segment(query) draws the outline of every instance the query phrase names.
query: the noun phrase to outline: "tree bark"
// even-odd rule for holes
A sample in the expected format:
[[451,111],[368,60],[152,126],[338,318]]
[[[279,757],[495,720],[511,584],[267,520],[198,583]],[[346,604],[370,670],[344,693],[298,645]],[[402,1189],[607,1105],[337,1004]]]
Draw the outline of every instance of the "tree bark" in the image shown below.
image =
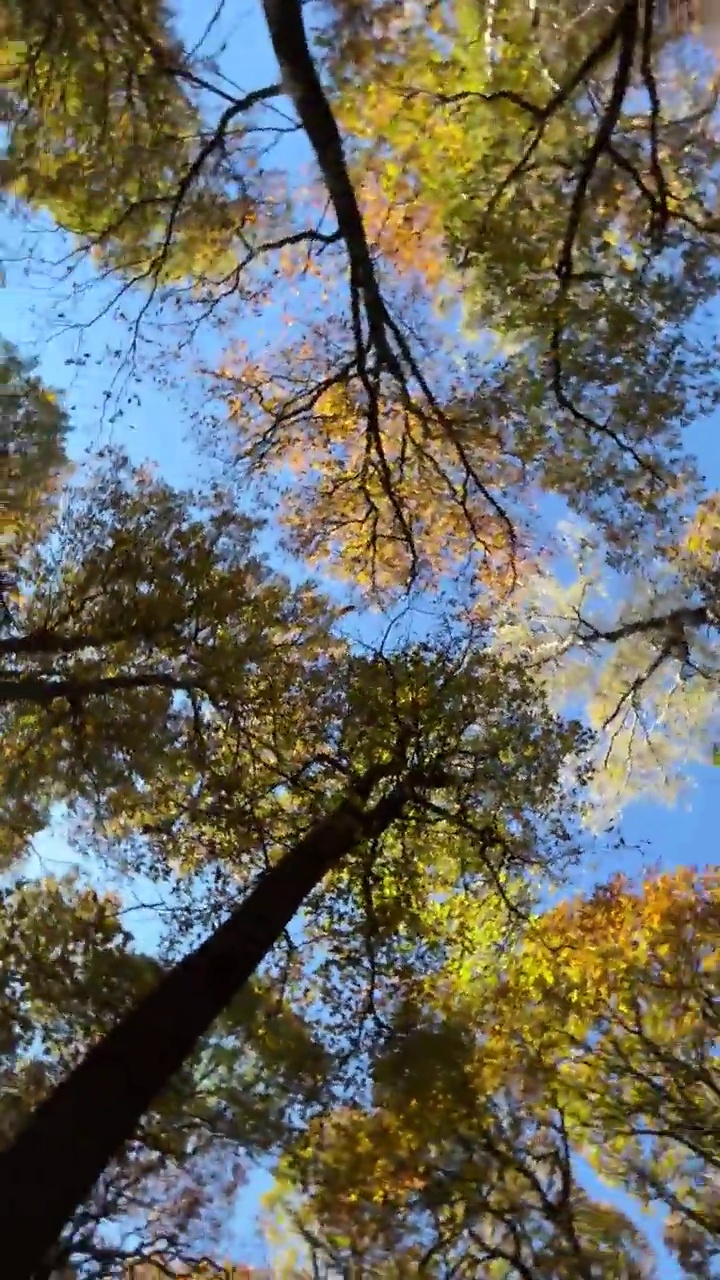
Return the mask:
[[132,1137],[140,1118],[271,949],[304,901],[331,868],[364,839],[381,834],[401,815],[412,793],[411,781],[400,782],[371,808],[362,808],[373,780],[370,774],[354,797],[346,797],[333,813],[316,824],[279,863],[261,877],[244,902],[214,934],[167,973],[154,990],[93,1047],[82,1062],[40,1106],[12,1145],[0,1155],[0,1238],[3,1250],[3,1273],[10,1280],[31,1280],[77,1208],[84,1203],[106,1165]]
[[316,157],[336,215],[339,230],[346,247],[351,266],[351,276],[354,287],[363,295],[367,317],[373,341],[379,353],[390,357],[385,329],[386,315],[360,210],[347,166],[341,135],[310,52],[304,22],[301,0],[263,0],[263,9],[272,45],[282,76],[284,89],[290,97]]
[[177,677],[166,673],[158,672],[130,675],[124,675],[89,678],[48,678],[0,673],[0,704],[24,702],[46,705],[61,699],[78,702],[89,697],[98,697],[118,692],[151,689],[162,689],[172,691],[201,691],[206,685],[200,677]]

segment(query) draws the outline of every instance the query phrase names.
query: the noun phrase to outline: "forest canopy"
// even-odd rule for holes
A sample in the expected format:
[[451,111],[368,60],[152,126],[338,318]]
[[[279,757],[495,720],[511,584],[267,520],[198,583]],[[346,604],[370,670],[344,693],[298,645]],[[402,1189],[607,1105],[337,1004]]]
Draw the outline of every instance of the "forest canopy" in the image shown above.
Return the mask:
[[[47,1280],[70,1265],[80,1280],[120,1277],[137,1261],[210,1278],[248,1243],[233,1234],[242,1198],[258,1169],[269,1178],[267,1247],[279,1274],[538,1280],[661,1280],[670,1265],[692,1280],[718,1276],[718,870],[667,847],[645,865],[624,834],[628,806],[679,803],[720,743],[720,476],[705,477],[720,386],[717,375],[719,75],[710,29],[680,5],[462,0],[259,0],[252,12],[224,0],[208,15],[150,0],[8,0],[0,17],[0,178],[7,305],[0,305],[0,971],[0,1231],[13,1280]],[[56,329],[45,345],[23,337],[31,316]]]

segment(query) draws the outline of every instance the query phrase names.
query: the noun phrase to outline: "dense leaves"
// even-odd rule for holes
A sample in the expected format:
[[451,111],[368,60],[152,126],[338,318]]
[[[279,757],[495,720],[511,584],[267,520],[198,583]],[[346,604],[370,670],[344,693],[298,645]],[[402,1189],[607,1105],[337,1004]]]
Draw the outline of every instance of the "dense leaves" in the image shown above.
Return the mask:
[[12,345],[0,343],[0,557],[0,608],[5,626],[12,618],[18,594],[17,558],[33,538],[40,538],[48,518],[52,496],[68,466],[65,445],[70,423],[55,395],[41,383],[34,371],[32,363],[22,359]]
[[[519,666],[495,661],[475,626],[462,635],[357,654],[338,633],[334,611],[315,589],[290,587],[256,555],[253,527],[215,492],[186,496],[111,457],[109,466],[76,487],[47,543],[30,547],[22,569],[32,586],[4,639],[6,861],[10,865],[59,803],[118,868],[144,872],[157,881],[197,882],[213,935],[155,987],[71,1075],[3,1159],[8,1225],[20,1231],[26,1176],[38,1188],[38,1169],[22,1144],[39,1144],[44,1170],[53,1168],[71,1134],[85,1134],[65,1182],[43,1182],[42,1206],[53,1212],[50,1195],[86,1194],[106,1161],[129,1139],[142,1113],[278,941],[299,907],[305,907],[303,967],[287,979],[299,1013],[321,1002],[324,1052],[342,1056],[348,1016],[356,1016],[359,1037],[393,995],[394,967],[452,950],[453,934],[468,955],[473,945],[472,903],[492,886],[512,910],[507,883],[561,870],[576,854],[573,817],[585,738],[577,723],[557,721]],[[42,1245],[41,1217],[32,1205],[24,1248]],[[103,1104],[108,1088],[115,1092],[112,1113]],[[229,906],[227,923],[214,927]]]
[[590,1161],[599,1175],[650,1208],[661,1202],[670,1208],[664,1236],[684,1275],[710,1279],[716,1256],[717,1073],[716,960],[718,929],[718,875],[688,871],[659,877],[637,888],[618,878],[586,900],[576,899],[537,917],[500,977],[494,964],[469,983],[431,987],[406,975],[407,1006],[373,1056],[371,1096],[338,1108],[288,1153],[276,1199],[322,1263],[371,1270],[396,1275],[531,1277],[649,1277],[664,1274],[643,1229],[606,1201],[579,1161]]
[[[335,23],[317,32],[318,56],[329,74],[330,99],[346,132],[347,181],[340,210],[329,160],[306,121],[351,263],[350,315],[295,320],[296,337],[249,362],[245,351],[224,375],[243,453],[255,466],[293,466],[287,506],[293,548],[327,557],[327,532],[332,556],[356,574],[368,559],[379,582],[430,576],[471,558],[495,573],[523,548],[532,492],[552,492],[606,533],[614,560],[636,559],[639,547],[669,543],[696,475],[682,447],[682,427],[717,400],[712,347],[697,323],[716,292],[716,210],[704,177],[717,162],[715,101],[705,82],[655,38],[652,6],[626,5],[585,13],[563,24],[564,8],[545,7],[538,28],[527,5],[415,5],[402,12],[378,2],[365,14],[352,4],[338,4]],[[361,276],[364,248],[343,213],[351,190],[369,233],[378,228],[373,280],[381,299],[370,303]],[[311,94],[307,60],[298,56],[298,71]],[[332,256],[314,263],[323,282]],[[458,329],[457,299],[466,314],[465,333]]]
[[[716,400],[713,354],[697,323],[716,291],[716,213],[709,175],[717,161],[715,101],[692,58],[660,38],[655,7],[628,3],[563,19],[563,6],[546,6],[538,26],[524,0],[495,6],[417,4],[401,12],[379,0],[361,14],[354,3],[335,3],[314,16],[295,0],[268,0],[263,11],[283,82],[233,93],[216,59],[182,46],[164,9],[108,3],[102,7],[12,4],[3,20],[6,34],[7,186],[24,206],[46,210],[101,261],[103,276],[149,280],[169,307],[195,296],[205,317],[224,299],[226,321],[263,302],[280,305],[295,327],[286,342],[259,329],[228,356],[214,385],[228,397],[231,452],[262,477],[266,501],[296,468],[283,503],[292,548],[387,587],[469,564],[493,582],[512,580],[534,534],[533,501],[550,491],[605,531],[616,560],[637,559],[639,547],[671,542],[686,494],[700,483],[683,447],[682,427]],[[322,183],[267,160],[284,133],[305,131]]]
[[[28,589],[22,607],[0,643],[4,660],[1,690],[6,709],[6,839],[10,856],[24,832],[43,822],[53,801],[97,798],[96,812],[119,833],[127,821],[151,829],[172,814],[173,793],[187,799],[203,767],[204,723],[217,701],[234,718],[227,697],[243,690],[242,725],[273,682],[285,699],[284,730],[292,733],[291,704],[297,697],[297,680],[320,679],[330,648],[321,602],[302,589],[292,593],[253,554],[251,522],[222,506],[220,495],[207,495],[206,519],[193,511],[193,500],[112,459],[97,476],[76,488],[49,541],[28,547],[20,569]],[[106,715],[107,697],[112,697],[113,716]],[[267,721],[263,731],[272,737],[272,724]],[[291,739],[297,751],[303,740]]]
[[[634,794],[674,796],[690,758],[709,759],[717,710],[717,509],[686,450],[685,427],[718,403],[714,345],[705,323],[717,291],[717,97],[697,42],[672,40],[656,3],[622,0],[602,8],[524,3],[262,0],[263,27],[279,70],[264,82],[202,49],[226,15],[220,3],[198,43],[180,38],[185,14],[142,0],[65,4],[12,0],[0,18],[1,182],[8,212],[26,216],[34,264],[54,229],[60,278],[101,282],[102,310],[126,326],[136,377],[146,317],[155,315],[153,366],[171,383],[178,366],[154,354],[170,331],[207,366],[201,437],[217,450],[192,491],[107,451],[55,501],[69,423],[53,396],[10,347],[0,363],[2,614],[0,621],[0,862],[3,872],[0,1236],[33,1280],[70,1257],[90,1276],[118,1273],[132,1250],[193,1264],[231,1215],[244,1160],[279,1161],[275,1217],[283,1211],[315,1265],[383,1275],[486,1276],[491,1280],[647,1280],[661,1271],[627,1205],[602,1203],[586,1167],[648,1207],[666,1205],[666,1241],[689,1277],[716,1274],[716,876],[677,873],[637,888],[617,879],[587,899],[547,906],[591,843],[587,825]],[[121,888],[118,899],[78,878],[32,880],[27,868],[39,832],[59,823],[76,856]],[[122,926],[126,894],[141,877],[157,896],[160,946],[141,947]],[[342,606],[304,576],[308,562],[343,578]],[[224,357],[202,345],[200,322],[219,324]],[[409,587],[415,591],[393,615],[367,612]],[[286,135],[302,139],[313,168],[279,145]]]
[[[173,32],[167,7],[155,3],[49,4],[20,0],[4,6],[2,18],[3,57],[0,64],[1,108],[8,133],[0,173],[3,188],[14,197],[44,211],[91,252],[104,269],[117,270],[134,280],[183,281],[189,276],[215,282],[232,273],[244,232],[256,219],[254,200],[248,185],[252,166],[236,170],[221,145],[236,150],[226,134],[241,108],[227,113],[206,133],[195,97],[204,84],[189,68],[185,53]],[[212,154],[213,166],[203,163]]]
[[192,867],[194,843],[239,858],[246,824],[248,856],[255,859],[258,839],[268,848],[292,837],[351,783],[383,765],[429,772],[460,751],[452,784],[468,820],[485,803],[506,805],[519,822],[527,801],[531,811],[549,801],[562,759],[575,746],[576,726],[559,735],[517,665],[504,669],[482,648],[482,630],[400,652],[354,653],[336,625],[339,611],[308,585],[292,588],[259,557],[252,523],[223,502],[222,492],[186,496],[111,457],[110,463],[76,487],[49,541],[29,548],[21,569],[31,589],[1,642],[5,663],[1,688],[7,716],[6,829],[22,836],[25,807],[36,794],[40,820],[53,800],[86,804],[110,838],[133,833],[173,848],[175,860]]

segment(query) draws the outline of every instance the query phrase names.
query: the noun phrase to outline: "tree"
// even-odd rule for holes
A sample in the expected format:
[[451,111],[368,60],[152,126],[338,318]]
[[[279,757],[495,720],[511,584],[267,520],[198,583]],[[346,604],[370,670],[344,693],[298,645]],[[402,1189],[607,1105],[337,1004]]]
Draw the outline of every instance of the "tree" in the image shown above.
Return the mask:
[[569,699],[581,698],[598,733],[596,759],[599,766],[594,778],[595,816],[615,811],[639,793],[671,804],[688,782],[689,765],[710,762],[716,731],[718,581],[715,545],[715,499],[711,497],[697,508],[673,550],[635,574],[613,575],[597,542],[582,529],[566,529],[561,554],[539,574],[526,579],[495,617],[497,652],[507,657],[525,655],[559,709]]
[[102,267],[138,281],[183,282],[190,275],[208,282],[221,280],[237,266],[237,247],[256,218],[250,165],[234,170],[234,143],[248,144],[233,122],[255,101],[253,94],[244,106],[226,94],[223,113],[209,130],[195,99],[206,91],[203,77],[191,71],[185,52],[173,33],[168,7],[153,0],[58,6],[20,0],[4,8],[2,81],[8,132],[1,174],[3,188],[12,196],[49,213],[59,227],[74,236]]
[[[673,1211],[666,1227],[666,1240],[688,1276],[712,1275],[714,1254],[717,1146],[714,1116],[717,1081],[717,1033],[715,980],[718,909],[718,877],[715,869],[700,873],[690,868],[657,877],[638,888],[617,877],[587,903],[571,903],[548,918],[546,939],[560,940],[557,967],[566,977],[557,984],[558,1003],[549,1002],[550,1010],[575,1006],[580,1012],[579,1024],[568,1018],[568,1040],[582,1045],[560,1074],[578,1144],[608,1180],[621,1182],[647,1206],[660,1199]],[[537,962],[538,947],[529,947],[528,967]],[[537,980],[544,986],[547,970]]]
[[[584,520],[610,567],[641,567],[644,597],[632,585],[626,613],[584,615],[571,588],[569,619],[550,655],[566,662],[611,647],[592,713],[617,750],[616,719],[673,692],[679,667],[688,701],[713,684],[685,678],[716,615],[707,530],[680,550],[683,517],[702,489],[682,449],[682,426],[717,397],[709,356],[691,327],[715,290],[716,219],[707,177],[717,165],[714,110],[654,36],[655,6],[631,0],[567,23],[550,8],[535,26],[526,7],[418,6],[398,18],[396,5],[336,3],[314,32],[300,0],[265,0],[263,11],[283,80],[240,95],[175,39],[164,10],[109,1],[98,8],[15,4],[7,12],[7,188],[71,233],[124,294],[142,280],[171,307],[200,295],[202,317],[238,290],[244,306],[298,289],[299,329],[272,352],[232,351],[218,375],[229,411],[232,452],[274,498],[279,475],[289,546],[384,594],[418,583],[440,592],[463,565],[451,625],[422,640],[352,646],[322,591],[289,585],[256,552],[261,531],[220,488],[184,495],[115,459],[75,495],[43,542],[20,533],[16,555],[20,600],[1,633],[3,864],[9,870],[59,805],[67,807],[76,835],[119,869],[145,870],[173,892],[176,959],[71,1069],[0,1158],[0,1225],[8,1248],[40,1263],[163,1089],[251,980],[277,985],[295,1018],[299,1063],[314,1059],[319,1005],[325,1102],[337,1103],[373,1058],[392,1072],[388,1027],[431,1063],[466,1053],[465,1024],[455,1010],[441,1034],[418,1013],[413,973],[433,989],[472,970],[480,908],[492,892],[503,921],[494,961],[505,962],[509,930],[581,848],[578,814],[591,738],[548,706],[546,653],[534,651],[545,494],[556,495]],[[445,1253],[472,1243],[481,1266],[567,1276],[642,1274],[640,1237],[621,1215],[597,1210],[574,1178],[558,1099],[542,1096],[527,1113],[523,1071],[494,1083],[469,1050],[476,1114],[465,1135],[476,1161],[457,1143],[450,1164],[475,1185],[438,1208],[448,1181],[431,1164],[445,1131],[399,1130],[384,1104],[349,1107],[336,1126],[352,1157],[339,1161],[367,1189],[379,1175],[366,1151],[368,1133],[386,1161],[417,1149],[428,1166],[427,1188],[403,1184],[380,1224],[411,1274],[425,1255],[429,1216],[440,1222]],[[287,202],[287,183],[259,162],[253,136],[282,92],[310,146],[320,178]],[[400,1239],[396,1213],[410,1204],[426,1216]],[[436,314],[456,289],[463,315]],[[479,1243],[465,1230],[468,1214],[482,1221]],[[438,1114],[463,1132],[451,1104]],[[282,1128],[280,1106],[262,1124]],[[367,1236],[338,1250],[366,1251]]]
[[[438,888],[464,887],[470,901],[480,886],[536,874],[573,855],[572,798],[562,777],[566,761],[585,744],[577,724],[554,721],[519,667],[496,664],[473,635],[368,654],[354,653],[333,629],[333,611],[316,591],[291,588],[262,564],[254,549],[252,526],[214,493],[183,496],[113,460],[109,470],[80,487],[55,536],[28,555],[27,572],[35,583],[21,620],[3,644],[9,665],[2,684],[9,743],[4,792],[12,856],[59,800],[88,820],[109,849],[161,877],[174,865],[186,873],[217,869],[233,886],[226,920],[160,979],[66,1077],[0,1158],[6,1230],[29,1275],[76,1206],[84,1201],[108,1160],[130,1140],[140,1117],[255,971],[302,907],[318,942],[327,938],[329,919],[350,927],[343,962],[349,969],[366,950],[361,924],[374,909],[374,884],[383,885],[377,909],[387,947],[397,943],[399,927],[422,942],[422,917]],[[51,1173],[61,1159],[68,1170],[61,1183]]]
[[21,358],[11,344],[4,342],[0,344],[0,521],[0,545],[2,549],[2,576],[0,582],[0,615],[5,626],[11,619],[14,606],[16,558],[19,548],[33,536],[41,537],[49,501],[68,465],[65,447],[69,421],[56,396],[42,384],[35,374],[33,364]]
[[[553,493],[604,531],[616,559],[631,561],[650,545],[670,543],[689,491],[701,488],[683,448],[682,428],[699,407],[715,405],[714,357],[692,325],[715,291],[716,216],[703,177],[716,164],[714,101],[657,35],[656,6],[635,1],[568,21],[550,5],[537,27],[526,3],[416,5],[403,16],[380,0],[363,13],[345,0],[323,7],[315,29],[298,0],[269,0],[262,9],[283,82],[234,95],[211,59],[181,48],[163,11],[109,2],[88,12],[14,4],[7,18],[11,120],[8,182],[32,208],[43,208],[102,254],[102,272],[148,281],[172,305],[199,297],[203,317],[239,292],[242,309],[286,297],[284,271],[301,293],[294,338],[276,352],[230,352],[219,377],[234,421],[233,453],[272,484],[296,463],[285,506],[293,548],[334,560],[353,578],[360,568],[381,587],[423,581],[464,563],[506,586],[536,549],[530,506],[543,493]],[[266,143],[281,130],[304,131],[321,179],[279,173],[263,163]],[[469,325],[433,314],[437,305],[460,298]],[[297,124],[272,113],[283,93]],[[60,153],[58,173],[38,156]]]
[[577,1156],[592,1161],[600,1175],[650,1208],[660,1200],[672,1209],[665,1236],[686,1277],[713,1275],[716,1252],[717,1079],[716,948],[718,922],[718,873],[684,870],[633,886],[618,877],[588,899],[576,899],[536,916],[500,976],[492,962],[472,983],[416,981],[411,968],[405,975],[406,1005],[370,1058],[372,1086],[317,1122],[286,1155],[276,1198],[323,1266],[384,1270],[392,1257],[391,1274],[486,1274],[499,1277],[648,1277],[662,1274],[641,1229],[581,1185]]
[[[247,461],[261,470],[292,467],[285,508],[295,551],[329,554],[355,577],[364,560],[381,582],[431,577],[468,557],[496,567],[524,550],[529,495],[551,491],[605,532],[616,563],[670,542],[696,476],[682,449],[681,427],[703,406],[717,401],[712,355],[690,323],[715,294],[716,212],[698,196],[716,151],[713,97],[703,100],[702,77],[691,79],[655,39],[653,5],[589,11],[570,23],[548,8],[537,32],[528,6],[416,5],[402,16],[381,1],[362,13],[354,3],[337,3],[313,35],[329,84],[324,96],[297,4],[266,5],[276,53],[320,167],[350,262],[351,315],[295,324],[296,338],[250,365],[243,350],[227,394]],[[479,351],[453,331],[450,343],[462,370],[448,375],[448,328],[432,318],[429,304],[454,286],[483,342]],[[398,235],[380,238],[373,262],[363,230],[363,192],[380,205]],[[438,292],[444,255],[462,269]],[[483,50],[482,14],[490,31],[492,48]],[[424,292],[416,284],[426,265],[431,282]],[[345,129],[344,152],[329,106]],[[358,350],[359,333],[367,334],[368,351]]]
[[[279,1141],[288,1109],[311,1105],[313,1088],[302,1066],[291,1074],[286,1067],[299,1055],[300,1029],[278,1009],[265,1037],[252,1029],[263,1022],[258,1011],[272,1007],[272,993],[257,984],[231,1006],[200,1053],[194,1055],[142,1121],[121,1158],[110,1163],[92,1193],[78,1209],[34,1276],[46,1278],[70,1261],[77,1278],[122,1275],[127,1260],[159,1253],[186,1264],[206,1253],[202,1239],[227,1213],[251,1152],[270,1151]],[[108,893],[99,894],[71,874],[62,878],[18,879],[2,892],[2,991],[0,995],[0,1127],[3,1147],[12,1141],[35,1108],[124,1012],[155,984],[164,969],[158,961],[135,951],[121,920],[119,899]],[[261,1079],[265,1068],[277,1076],[272,1093],[256,1090],[241,1098],[239,1080]],[[107,1231],[108,1221],[124,1228],[120,1234]],[[313,1062],[309,1044],[305,1063]]]

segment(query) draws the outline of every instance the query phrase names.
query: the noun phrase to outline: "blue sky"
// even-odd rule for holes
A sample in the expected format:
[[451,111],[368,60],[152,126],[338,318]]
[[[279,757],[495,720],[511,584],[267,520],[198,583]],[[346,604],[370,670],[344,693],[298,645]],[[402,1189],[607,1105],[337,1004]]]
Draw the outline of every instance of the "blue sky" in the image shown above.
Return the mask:
[[[160,389],[150,375],[134,388],[140,399],[115,425],[102,419],[103,397],[113,371],[105,352],[127,341],[127,331],[110,319],[100,320],[82,335],[82,347],[89,352],[89,362],[80,368],[72,363],[78,356],[78,333],[65,329],[48,307],[47,297],[36,281],[26,281],[12,261],[7,270],[7,287],[0,291],[0,335],[16,343],[23,353],[37,355],[45,382],[66,390],[75,428],[71,449],[76,457],[110,441],[123,445],[138,462],[151,456],[171,482],[182,483],[192,478],[198,463],[188,409],[188,384]],[[656,805],[635,804],[623,818],[623,830],[627,843],[623,870],[633,874],[649,863],[661,862],[664,866],[717,860],[713,834],[720,826],[720,769],[705,768],[695,771],[697,785],[688,808],[668,810]],[[222,63],[244,91],[273,80],[277,76],[258,6],[239,5],[232,22],[224,24],[228,40]],[[253,1178],[237,1209],[238,1258],[260,1264],[266,1261],[263,1248],[253,1238],[253,1221],[265,1178]],[[720,487],[720,439],[717,421],[699,424],[692,437],[709,482]],[[191,43],[197,35],[204,8],[186,0],[180,18]],[[55,866],[68,857],[67,847],[55,836],[41,840],[42,857]],[[592,883],[619,866],[600,863],[588,864],[578,882]],[[132,916],[141,942],[150,944],[153,937],[151,923]],[[18,227],[5,219],[0,242],[14,243]],[[676,1274],[668,1261],[663,1280]],[[290,158],[306,160],[305,149]],[[95,293],[91,304],[97,307],[101,293]]]

